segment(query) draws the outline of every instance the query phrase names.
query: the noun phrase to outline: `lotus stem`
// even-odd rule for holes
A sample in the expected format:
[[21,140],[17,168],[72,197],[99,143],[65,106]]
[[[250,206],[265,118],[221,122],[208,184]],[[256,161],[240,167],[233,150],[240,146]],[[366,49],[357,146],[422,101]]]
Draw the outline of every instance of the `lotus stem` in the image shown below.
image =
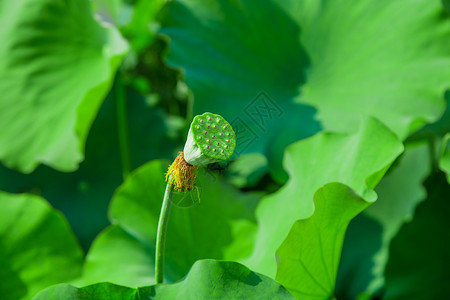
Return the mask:
[[210,113],[205,113],[202,115],[196,116],[193,120],[190,127],[187,140],[185,144],[184,151],[179,153],[166,174],[166,178],[167,184],[162,204],[157,230],[155,264],[155,274],[156,284],[160,284],[164,282],[164,273],[165,243],[167,232],[168,223],[172,202],[173,194],[175,190],[182,192],[188,192],[193,189],[198,170],[198,166],[205,166],[211,163],[227,159],[233,154],[236,143],[236,136],[230,124],[221,116]]
[[155,266],[155,276],[156,284],[161,284],[164,280],[164,270],[165,248],[165,243],[167,231],[168,222],[171,208],[172,204],[173,190],[168,182],[166,187],[159,219],[157,231],[156,247]]

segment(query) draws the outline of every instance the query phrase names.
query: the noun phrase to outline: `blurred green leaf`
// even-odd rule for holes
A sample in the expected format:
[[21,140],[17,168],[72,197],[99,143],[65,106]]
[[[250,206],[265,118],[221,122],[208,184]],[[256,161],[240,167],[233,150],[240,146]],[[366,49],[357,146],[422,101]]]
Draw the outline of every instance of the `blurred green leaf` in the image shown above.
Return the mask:
[[295,222],[288,235],[277,251],[277,259],[278,265],[276,280],[282,284],[298,299],[332,299],[334,295],[334,289],[345,232],[350,221],[370,204],[358,196],[346,185],[339,183],[330,183],[319,189],[314,196],[315,211],[312,217]]
[[309,217],[313,212],[313,197],[317,189],[330,182],[339,182],[347,185],[366,200],[373,201],[377,198],[373,189],[393,161],[403,150],[403,146],[396,136],[383,124],[374,118],[363,118],[357,132],[351,134],[329,133],[320,133],[309,139],[295,143],[287,148],[284,160],[284,165],[290,176],[290,180],[277,192],[264,198],[259,205],[256,213],[259,224],[255,247],[251,256],[243,262],[254,270],[267,275],[275,275],[276,263],[274,257],[276,250],[284,239],[295,221]]
[[146,299],[187,299],[185,300],[211,299],[294,299],[279,283],[263,275],[253,272],[244,266],[234,262],[207,260],[201,260],[194,264],[186,278],[179,282],[174,284],[165,284],[139,288],[137,289],[127,288],[108,283],[101,283],[76,289],[76,287],[66,284],[58,285],[45,290],[37,295],[33,300],[63,300],[67,299],[76,300],[104,300],[127,299],[131,300]]
[[[137,169],[116,192],[110,207],[110,217],[113,224],[117,224],[120,228],[113,228],[100,235],[87,256],[82,284],[92,283],[101,280],[108,280],[114,283],[135,287],[144,280],[149,283],[153,276],[154,252],[157,223],[165,187],[164,174],[167,170],[169,163],[165,161],[152,161]],[[201,201],[199,205],[189,208],[172,207],[166,244],[166,279],[174,282],[184,276],[195,261],[202,258],[235,259],[246,256],[250,253],[256,228],[253,212],[258,196],[244,195],[223,182],[216,174],[200,169],[196,182],[200,190]],[[98,271],[120,266],[120,272],[110,272]],[[108,256],[103,256],[104,249],[110,249]],[[130,260],[131,255],[134,259]]]
[[390,300],[394,299],[398,300],[403,299],[413,300],[430,299],[446,299],[450,293],[450,285],[448,285],[448,272],[450,265],[448,257],[450,246],[450,236],[448,232],[448,221],[450,213],[450,203],[448,195],[450,195],[450,186],[442,173],[435,173],[426,182],[428,198],[417,207],[413,221],[403,226],[391,243],[389,260],[386,269],[386,293],[384,299]]
[[348,0],[340,1],[321,1],[311,0],[280,2],[288,13],[300,24],[302,30],[301,41],[310,57],[311,67],[307,73],[307,82],[302,88],[300,102],[315,106],[319,112],[319,118],[326,129],[349,131],[357,124],[360,113],[375,116],[383,122],[402,139],[426,124],[438,120],[444,109],[443,94],[450,85],[450,44],[448,40],[450,33],[450,19],[442,17],[441,0],[420,1],[404,0],[357,1]]
[[120,16],[123,12],[124,6],[123,0],[91,0],[92,8],[95,13],[99,15],[102,20],[116,25],[120,24]]
[[231,123],[237,134],[238,140],[236,154],[259,152],[268,156],[270,170],[278,181],[286,180],[286,176],[281,166],[282,155],[285,147],[291,143],[320,131],[320,126],[313,118],[315,111],[312,107],[294,103],[299,87],[305,81],[304,70],[308,63],[306,55],[298,40],[300,29],[296,23],[272,1],[217,1],[184,0],[170,2],[164,26],[161,31],[169,37],[170,43],[167,61],[172,65],[183,69],[186,81],[194,95],[194,115],[208,111],[220,114]]
[[29,299],[40,290],[51,285],[67,281],[80,275],[83,256],[82,252],[67,223],[62,215],[49,206],[47,202],[41,198],[30,194],[11,194],[0,191],[0,291],[1,299],[6,300]]
[[111,86],[114,74],[127,49],[127,44],[115,29],[100,24],[92,17],[89,0],[52,1],[48,0],[8,0],[2,2],[0,10],[0,58],[0,125],[3,129],[0,133],[0,158],[6,166],[28,173],[34,170],[38,164],[42,163],[62,171],[75,171],[84,157],[84,144],[90,127],[102,102]]
[[120,226],[113,225],[106,229],[95,239],[87,256],[83,271],[83,276],[70,282],[77,286],[82,286],[99,282],[111,282],[127,286],[135,287],[142,286],[154,283],[154,245],[145,245],[123,230]]
[[134,50],[138,53],[142,52],[145,48],[149,46],[154,39],[159,25],[155,21],[158,13],[164,4],[165,0],[138,0],[132,7],[133,14],[129,23],[121,27],[121,31],[129,40]]
[[127,39],[135,53],[140,53],[148,47],[153,41],[159,28],[159,25],[156,20],[157,15],[165,3],[165,0],[135,0],[131,1],[119,0],[91,0],[93,3],[93,9],[103,21],[113,24],[119,29],[123,36]]
[[[385,267],[389,256],[389,248],[391,241],[396,235],[403,223],[411,221],[413,217],[416,206],[426,198],[426,192],[422,184],[429,175],[431,170],[429,146],[425,141],[407,144],[404,154],[400,157],[399,161],[381,181],[375,189],[378,195],[378,200],[352,221],[348,229],[344,246],[338,278],[337,289],[337,295],[339,299],[353,299],[360,293],[366,291],[370,293],[375,293],[383,287]],[[377,238],[379,242],[373,242]]]
[[446,172],[447,181],[450,183],[450,133],[447,133],[443,138],[441,148],[441,155],[439,163],[439,167],[442,171]]
[[448,12],[446,13],[450,13],[450,0],[442,0],[442,5],[443,3],[444,9]]
[[[54,207],[63,212],[86,251],[94,237],[109,224],[107,216],[108,205],[116,188],[122,183],[122,173],[117,135],[116,107],[113,91],[104,102],[96,119],[93,124],[86,142],[86,158],[75,173],[61,173],[44,166],[40,166],[31,174],[23,174],[0,166],[0,189],[13,193],[24,192],[39,194],[49,201]],[[133,169],[152,159],[161,158],[171,158],[182,141],[180,129],[175,130],[169,122],[167,114],[159,109],[147,106],[143,97],[128,89],[127,96],[127,107],[131,154],[133,159]]]
[[267,173],[268,169],[268,164],[267,160],[265,156],[259,153],[252,153],[250,154],[245,154],[238,157],[230,164],[226,170],[227,174],[227,179],[234,185],[239,188],[255,186],[262,177]]
[[369,293],[360,293],[362,294],[358,294],[356,298],[356,300],[372,300],[374,299],[373,295],[372,295]]

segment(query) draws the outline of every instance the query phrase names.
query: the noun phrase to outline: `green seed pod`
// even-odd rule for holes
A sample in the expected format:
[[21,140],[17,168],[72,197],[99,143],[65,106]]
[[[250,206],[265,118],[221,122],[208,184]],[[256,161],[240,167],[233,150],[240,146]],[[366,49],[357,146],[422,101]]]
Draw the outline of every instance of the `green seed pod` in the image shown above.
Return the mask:
[[206,112],[206,113],[196,116],[193,120],[190,127],[187,140],[184,149],[184,156],[187,163],[196,166],[205,165],[227,159],[233,154],[236,144],[236,136],[231,126],[222,116]]

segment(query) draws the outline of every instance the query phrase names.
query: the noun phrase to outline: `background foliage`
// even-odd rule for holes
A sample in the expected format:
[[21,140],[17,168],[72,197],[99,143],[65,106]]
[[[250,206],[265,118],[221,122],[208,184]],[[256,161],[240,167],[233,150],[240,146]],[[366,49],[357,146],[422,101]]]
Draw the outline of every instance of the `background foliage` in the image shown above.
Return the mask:
[[[450,169],[450,18],[449,1],[431,0],[364,1],[186,0],[2,0],[0,6],[0,296],[5,299],[206,299],[252,298],[257,299],[444,299],[449,293],[447,281]],[[165,185],[163,174],[183,145],[191,118],[206,111],[221,114],[232,124],[238,137],[235,155],[227,162],[200,169],[197,182],[202,201],[191,207],[174,207],[169,224],[165,279],[170,284],[154,285],[154,248],[157,222]]]

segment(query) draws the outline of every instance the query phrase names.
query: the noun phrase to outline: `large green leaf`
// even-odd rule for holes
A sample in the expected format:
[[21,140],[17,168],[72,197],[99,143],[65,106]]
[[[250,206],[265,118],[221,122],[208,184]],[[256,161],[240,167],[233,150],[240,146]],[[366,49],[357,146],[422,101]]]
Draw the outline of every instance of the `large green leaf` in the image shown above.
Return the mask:
[[337,296],[343,299],[354,299],[360,293],[366,291],[370,293],[377,292],[384,284],[384,273],[386,264],[389,257],[389,246],[391,241],[396,235],[402,224],[412,220],[416,206],[426,198],[426,192],[421,183],[428,177],[431,170],[429,145],[423,141],[407,144],[405,152],[389,173],[384,177],[375,189],[379,197],[377,201],[367,209],[350,224],[344,245],[338,279]]
[[290,176],[289,182],[277,192],[264,198],[257,209],[257,217],[259,225],[255,248],[250,258],[244,261],[250,268],[267,275],[274,275],[276,268],[274,255],[276,250],[288,233],[292,225],[296,220],[308,217],[313,213],[313,196],[317,189],[330,182],[338,182],[348,185],[359,195],[370,201],[376,200],[376,195],[372,190],[384,174],[391,163],[403,150],[403,146],[394,134],[380,122],[372,118],[364,118],[359,127],[358,131],[352,134],[322,133],[303,141],[298,142],[288,147],[285,154],[284,165]]
[[307,83],[302,88],[303,92],[299,101],[318,107],[319,117],[327,129],[350,130],[358,121],[359,114],[363,113],[375,116],[385,123],[402,139],[422,126],[439,118],[444,109],[443,93],[450,85],[450,42],[450,19],[442,17],[441,0],[401,0],[359,1],[345,0],[339,1],[292,0],[280,2],[293,18],[297,20],[302,29],[301,41],[311,59],[311,67],[307,73]]
[[298,88],[304,81],[304,69],[308,62],[304,51],[298,41],[300,30],[297,24],[272,1],[222,1],[181,0],[169,3],[169,14],[162,32],[170,37],[170,45],[167,60],[170,64],[182,68],[185,74],[186,82],[194,94],[194,114],[209,111],[220,114],[230,121],[238,131],[237,153],[260,152],[269,156],[269,165],[273,174],[279,179],[283,179],[281,164],[283,150],[288,144],[311,135],[319,130],[320,126],[313,119],[314,111],[311,107],[294,103],[294,98],[298,96]]
[[435,173],[426,182],[428,198],[417,207],[413,221],[403,226],[391,243],[389,260],[386,269],[386,293],[384,299],[407,299],[411,300],[432,299],[446,299],[450,293],[450,286],[448,282],[448,271],[450,267],[450,262],[448,258],[450,246],[450,236],[448,232],[449,225],[450,203],[448,195],[450,195],[450,186],[442,173]]
[[49,0],[5,0],[0,5],[0,89],[0,125],[3,129],[0,133],[0,158],[8,167],[15,168],[27,173],[32,171],[40,162],[62,171],[73,171],[83,159],[86,136],[99,108],[111,85],[113,76],[127,48],[127,44],[115,29],[101,24],[93,18],[88,0],[53,1]]
[[348,225],[352,219],[370,204],[358,196],[348,187],[340,183],[330,183],[317,191],[314,196],[315,211],[312,217],[295,222],[287,237],[281,245],[277,252],[278,267],[276,276],[276,280],[282,284],[295,296],[299,299],[331,299],[334,294],[334,289],[345,233]]
[[[165,187],[164,175],[169,164],[165,161],[152,161],[133,172],[116,192],[110,207],[110,217],[113,223],[118,225],[102,234],[95,242],[88,254],[83,279],[76,284],[85,284],[107,279],[114,283],[136,287],[144,282],[152,283],[154,268],[154,258],[157,223]],[[229,259],[237,259],[250,254],[256,227],[253,211],[259,197],[240,193],[225,183],[215,173],[206,173],[201,168],[197,178],[197,184],[200,190],[201,200],[199,205],[188,208],[172,207],[166,242],[166,280],[173,281],[183,278],[196,260],[204,258]],[[119,267],[121,272],[101,271]],[[108,255],[102,254],[108,249]]]
[[174,284],[166,285],[157,285],[151,288],[144,288],[139,291],[141,297],[152,299],[190,299],[194,300],[201,299],[283,299],[295,299],[278,283],[270,278],[252,271],[246,267],[236,262],[207,260],[201,260],[194,264],[186,278],[182,281]]
[[83,255],[79,246],[62,215],[53,209],[40,197],[28,194],[11,194],[0,191],[0,291],[1,299],[7,300],[28,299],[41,289],[54,284],[64,282],[80,275]]
[[144,287],[136,289],[122,287],[109,283],[101,283],[76,289],[76,287],[66,284],[59,285],[46,289],[37,295],[33,300],[102,300],[127,299],[131,300],[150,299],[187,299],[185,300],[219,299],[295,299],[279,283],[263,275],[253,272],[244,266],[235,262],[207,260],[202,260],[195,263],[187,276],[184,280],[174,284],[167,284]]

